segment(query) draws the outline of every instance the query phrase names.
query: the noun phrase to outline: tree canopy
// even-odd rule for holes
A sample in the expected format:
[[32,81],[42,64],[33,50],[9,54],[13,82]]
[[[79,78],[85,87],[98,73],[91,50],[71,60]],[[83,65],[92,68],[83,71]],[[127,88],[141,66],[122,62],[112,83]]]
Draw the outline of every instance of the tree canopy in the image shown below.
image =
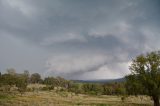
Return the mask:
[[126,77],[127,81],[126,84],[126,88],[129,94],[145,94],[151,96],[154,102],[154,106],[160,106],[159,100],[160,94],[160,52],[156,51],[156,52],[147,53],[146,55],[143,54],[138,56],[134,59],[133,60],[131,65],[129,69],[131,70],[131,74],[127,76]]

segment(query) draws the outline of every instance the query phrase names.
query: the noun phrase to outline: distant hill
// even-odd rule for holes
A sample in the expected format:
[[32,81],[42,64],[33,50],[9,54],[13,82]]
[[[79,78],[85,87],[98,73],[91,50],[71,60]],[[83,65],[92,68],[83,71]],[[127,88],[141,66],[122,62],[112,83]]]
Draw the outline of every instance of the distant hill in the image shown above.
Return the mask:
[[92,80],[73,80],[74,82],[87,83],[107,83],[120,82],[124,82],[125,80],[125,78],[119,78],[117,79],[106,79]]

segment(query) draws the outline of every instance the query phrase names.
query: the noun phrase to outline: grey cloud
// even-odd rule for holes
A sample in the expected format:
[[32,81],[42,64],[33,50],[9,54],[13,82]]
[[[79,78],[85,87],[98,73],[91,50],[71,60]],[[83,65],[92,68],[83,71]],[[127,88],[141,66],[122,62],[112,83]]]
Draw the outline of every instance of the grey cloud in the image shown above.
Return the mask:
[[[71,67],[68,75],[64,70],[63,75],[67,78],[76,76],[80,78],[80,72],[85,79],[86,75],[90,75],[92,71],[96,71],[92,73],[98,73],[101,68],[105,65],[110,70],[116,70],[112,72],[108,71],[112,76],[119,66],[117,64],[122,62],[127,64],[132,58],[141,53],[159,49],[159,45],[158,41],[160,32],[159,33],[160,21],[159,23],[160,15],[159,16],[160,9],[159,4],[160,4],[159,0],[152,1],[148,0],[133,0],[135,1],[127,0],[100,0],[102,1],[94,0],[84,0],[86,1],[78,0],[53,0],[33,0],[0,0],[0,13],[3,14],[0,18],[0,39],[5,39],[5,41],[12,41],[8,43],[13,46],[12,48],[17,48],[18,45],[23,45],[15,52],[16,60],[17,64],[18,64],[20,60],[18,56],[18,52],[22,49],[21,53],[22,57],[27,58],[31,56],[36,57],[35,59],[30,59],[30,61],[34,60],[35,64],[37,61],[36,69],[32,64],[30,69],[32,69],[44,71],[48,70],[54,67],[44,67],[46,61],[56,58],[58,62],[63,56],[69,54],[68,61],[74,60],[74,64],[79,64],[78,59],[73,59],[76,57],[73,56],[79,55],[79,58],[83,58],[85,54],[92,57],[89,58],[93,58],[96,56],[104,55],[104,54],[108,57],[112,58],[112,60],[105,58],[103,59],[108,63],[102,64],[101,61],[91,66],[87,63],[83,65],[87,68],[81,69],[82,66],[75,70],[74,67],[75,66]],[[11,59],[7,59],[7,55],[10,55],[12,53],[8,53],[3,61],[5,61],[1,67],[7,67],[7,62],[12,60]],[[7,46],[3,41],[0,50],[8,49],[4,51],[7,51],[12,47]],[[58,64],[54,61],[50,64],[57,64],[57,66],[63,67],[65,64]],[[29,51],[32,55],[25,53],[25,49]],[[115,65],[116,69],[109,68]],[[12,42],[13,40],[12,38],[16,39],[16,42]],[[120,73],[126,73],[126,70]],[[5,52],[0,56],[3,57]],[[13,44],[17,43],[17,46]],[[117,76],[121,76],[119,73]],[[14,66],[18,67],[17,65],[13,65]],[[42,64],[39,66],[37,65]]]

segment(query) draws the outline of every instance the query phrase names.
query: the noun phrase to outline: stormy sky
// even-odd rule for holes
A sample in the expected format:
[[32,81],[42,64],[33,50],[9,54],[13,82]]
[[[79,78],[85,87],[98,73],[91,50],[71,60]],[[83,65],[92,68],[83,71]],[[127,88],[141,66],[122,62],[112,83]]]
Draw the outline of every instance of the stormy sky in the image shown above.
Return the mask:
[[37,72],[44,76],[61,76],[68,79],[103,79],[120,78],[131,72],[128,69],[131,60],[140,54],[152,51],[159,50],[160,44],[160,0],[0,0],[0,71],[4,73],[7,68],[15,68],[18,72],[22,72],[25,70],[29,70],[31,74]]

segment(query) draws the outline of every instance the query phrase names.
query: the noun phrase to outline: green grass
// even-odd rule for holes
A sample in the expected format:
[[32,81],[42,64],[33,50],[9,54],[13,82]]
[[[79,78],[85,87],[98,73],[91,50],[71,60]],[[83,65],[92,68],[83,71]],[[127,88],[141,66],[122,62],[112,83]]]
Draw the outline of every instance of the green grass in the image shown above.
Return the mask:
[[8,97],[8,95],[0,94],[0,99],[7,99]]
[[9,94],[10,93],[4,93],[0,92],[0,100],[5,100],[6,99],[7,100],[13,98],[14,98],[14,96]]

